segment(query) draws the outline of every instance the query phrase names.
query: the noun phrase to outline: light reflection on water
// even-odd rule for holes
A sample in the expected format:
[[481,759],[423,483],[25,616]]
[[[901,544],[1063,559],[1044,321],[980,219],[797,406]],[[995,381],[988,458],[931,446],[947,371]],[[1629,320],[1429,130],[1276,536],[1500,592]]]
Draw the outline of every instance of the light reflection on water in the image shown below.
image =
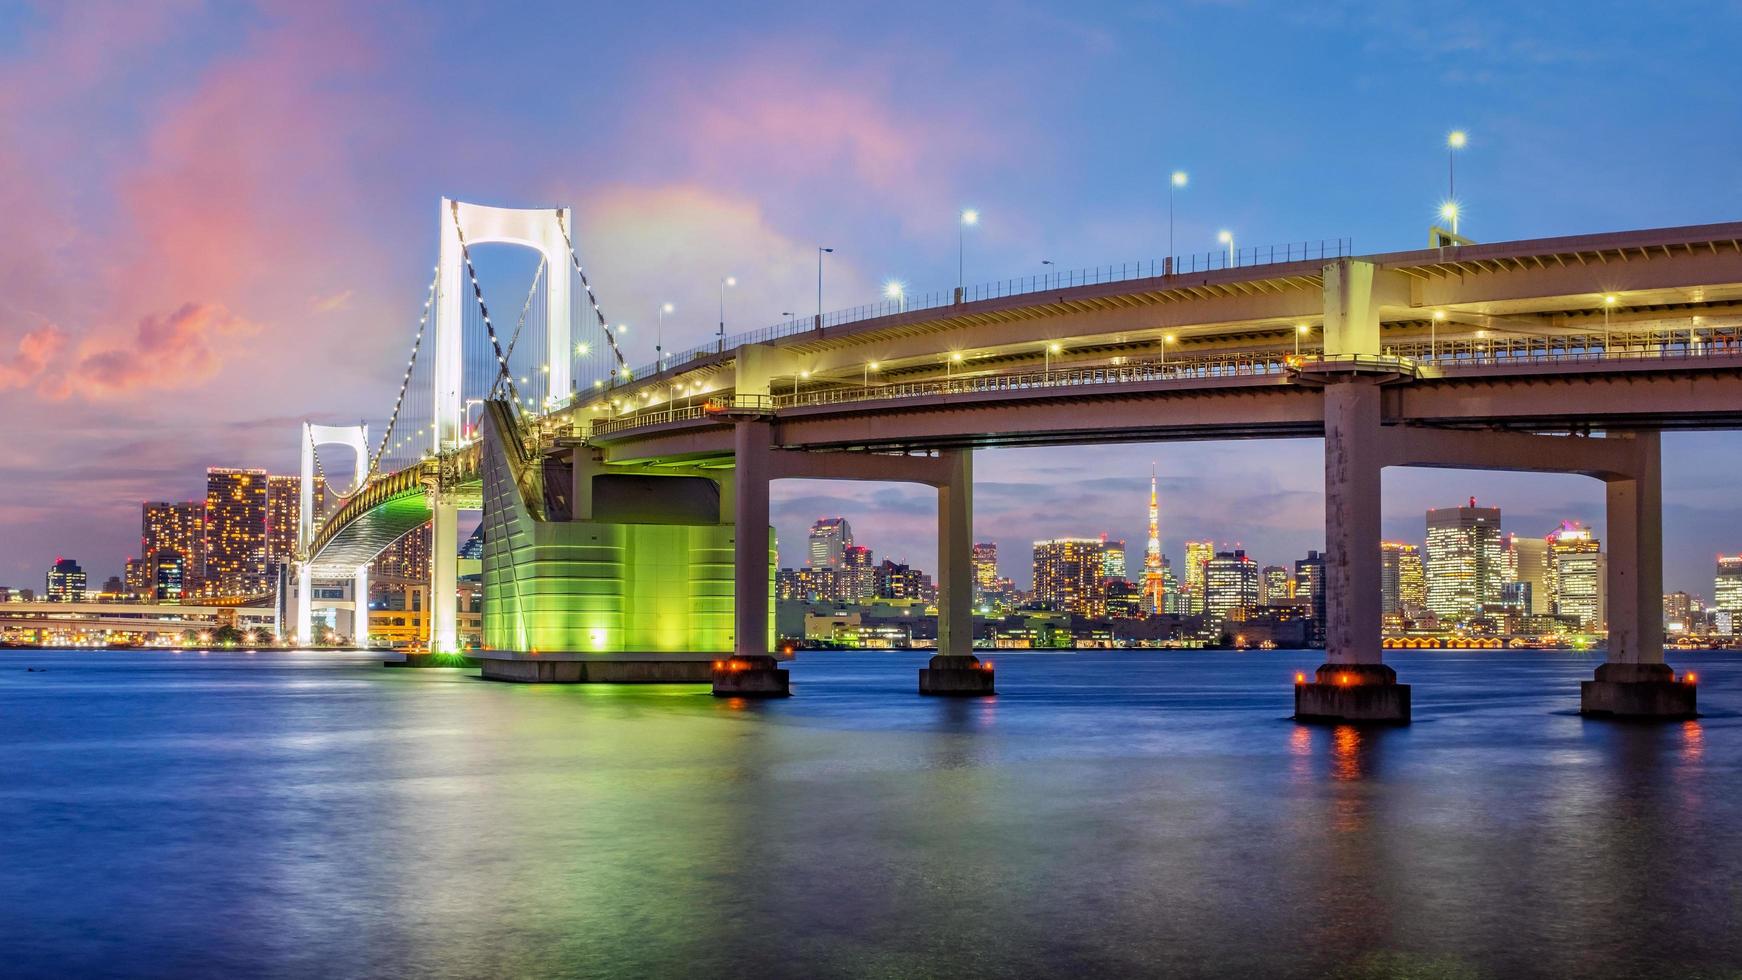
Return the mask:
[[0,824],[9,830],[0,881],[0,960],[9,976],[1052,975],[1628,976],[1732,972],[1742,965],[1742,726],[1734,715],[1742,656],[1700,655],[1703,719],[1655,727],[1583,721],[1572,709],[1595,660],[1530,654],[1405,653],[1391,660],[1413,689],[1417,723],[1402,729],[1308,728],[1288,722],[1293,672],[1317,666],[1317,653],[1002,655],[996,700],[922,699],[913,692],[923,654],[803,654],[792,664],[795,698],[779,702],[715,700],[698,688],[498,686],[453,671],[383,670],[359,655],[0,654]]

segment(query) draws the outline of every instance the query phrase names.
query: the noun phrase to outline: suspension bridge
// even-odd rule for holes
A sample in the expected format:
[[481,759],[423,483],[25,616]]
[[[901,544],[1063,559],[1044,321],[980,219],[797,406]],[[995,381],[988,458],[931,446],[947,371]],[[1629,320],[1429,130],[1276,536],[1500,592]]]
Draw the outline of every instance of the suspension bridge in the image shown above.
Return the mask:
[[[939,502],[939,655],[919,679],[922,693],[990,694],[994,675],[971,650],[972,453],[982,447],[1218,438],[1323,437],[1326,445],[1327,664],[1294,688],[1300,718],[1407,721],[1409,689],[1380,658],[1379,472],[1391,465],[1581,472],[1608,488],[1608,661],[1580,695],[1588,713],[1679,717],[1693,713],[1694,686],[1662,660],[1660,431],[1742,425],[1742,222],[1477,245],[1438,232],[1429,249],[1358,255],[1347,240],[1285,244],[1026,277],[802,318],[631,365],[578,255],[567,209],[505,209],[442,201],[439,254],[391,410],[381,428],[304,426],[305,483],[328,476],[318,449],[349,444],[357,460],[333,507],[306,522],[298,571],[298,636],[307,636],[310,582],[349,579],[365,594],[367,564],[404,533],[432,524],[431,650],[457,650],[453,602],[457,512],[481,508],[485,538],[484,676],[557,681],[712,680],[718,693],[784,693],[785,673],[768,657],[772,628],[768,483],[790,477],[918,482],[937,489]],[[493,315],[474,260],[473,248],[502,242],[532,249],[539,259],[523,299]]]

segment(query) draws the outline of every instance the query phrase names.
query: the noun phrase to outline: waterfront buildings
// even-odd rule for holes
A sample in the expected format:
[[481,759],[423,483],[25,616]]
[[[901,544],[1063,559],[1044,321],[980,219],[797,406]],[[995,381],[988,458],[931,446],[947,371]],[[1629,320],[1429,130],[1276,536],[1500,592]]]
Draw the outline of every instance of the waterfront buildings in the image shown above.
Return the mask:
[[75,560],[62,557],[56,560],[46,574],[45,597],[52,602],[82,602],[87,598],[87,574]]
[[1102,572],[1104,565],[1103,550],[1099,538],[1058,538],[1033,543],[1033,591],[1035,604],[1042,608],[1093,616],[1102,614],[1106,597]]
[[209,599],[242,598],[260,595],[268,590],[266,533],[267,475],[264,469],[208,468],[204,539],[204,593]]
[[1195,615],[1203,613],[1205,608],[1205,566],[1214,555],[1214,541],[1186,541],[1185,546],[1185,555],[1186,567],[1183,588],[1187,595],[1188,613]]
[[1388,541],[1381,543],[1381,594],[1382,616],[1417,616],[1425,607],[1425,572],[1419,550],[1415,545],[1402,542]]
[[178,556],[181,581],[180,586],[184,594],[201,592],[205,549],[205,500],[183,502],[149,501],[142,504],[138,594],[149,595],[155,592],[158,581],[158,567],[166,555]]
[[1500,537],[1501,513],[1499,507],[1479,507],[1472,496],[1467,506],[1431,509],[1426,514],[1426,606],[1443,623],[1457,622],[1478,616],[1486,603],[1498,603],[1504,578],[1503,559]]
[[845,517],[829,517],[820,519],[813,524],[809,533],[809,558],[808,565],[812,568],[844,568],[846,548],[853,544],[852,530]]
[[975,590],[975,605],[980,606],[986,605],[989,597],[998,589],[997,544],[993,542],[983,542],[972,545],[972,561]]
[[1288,605],[1293,602],[1292,576],[1289,570],[1283,566],[1272,565],[1263,567],[1260,571],[1260,603],[1267,606],[1279,606]]
[[1104,532],[1100,537],[1102,552],[1102,578],[1112,580],[1124,580],[1126,576],[1126,548],[1124,540],[1110,540]]
[[1528,599],[1527,613],[1534,615],[1552,614],[1552,596],[1550,590],[1550,573],[1547,540],[1508,534],[1505,538],[1505,546],[1509,556],[1506,563],[1508,580],[1523,586]]
[[1215,624],[1244,621],[1259,605],[1260,578],[1257,564],[1241,548],[1217,553],[1205,563],[1205,615]]
[[[266,559],[269,566],[282,566],[291,564],[295,559],[295,551],[301,512],[301,478],[297,476],[268,476],[267,481],[267,507],[265,521]],[[312,488],[312,504],[314,513],[318,515],[323,510],[326,487],[324,481],[317,478]]]
[[1600,542],[1588,528],[1575,521],[1564,521],[1546,539],[1550,563],[1549,581],[1555,615],[1565,617],[1587,632],[1603,630],[1606,620],[1606,555],[1602,554]]
[[1719,555],[1717,559],[1713,595],[1713,605],[1716,610],[1730,614],[1733,622],[1742,615],[1742,555],[1729,556]]

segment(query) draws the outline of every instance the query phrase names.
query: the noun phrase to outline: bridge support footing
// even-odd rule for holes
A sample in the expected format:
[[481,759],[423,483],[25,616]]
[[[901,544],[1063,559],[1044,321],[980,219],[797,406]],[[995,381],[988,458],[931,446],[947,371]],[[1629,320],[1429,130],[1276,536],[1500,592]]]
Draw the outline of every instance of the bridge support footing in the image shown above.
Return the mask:
[[992,665],[981,661],[973,655],[937,655],[931,658],[928,667],[919,670],[919,694],[926,695],[969,697],[995,695],[995,677]]
[[778,667],[778,662],[773,656],[759,655],[740,655],[713,662],[711,666],[712,694],[717,697],[790,697],[788,670]]
[[481,662],[478,658],[456,653],[442,653],[410,652],[405,654],[402,660],[383,660],[383,667],[426,668],[475,668],[480,666]]
[[1594,680],[1581,682],[1581,715],[1592,717],[1637,720],[1683,720],[1697,717],[1695,684],[1684,675],[1679,679],[1672,668],[1662,663],[1604,663],[1597,668]]
[[1295,708],[1294,718],[1297,722],[1325,724],[1408,724],[1410,720],[1410,686],[1396,683],[1396,672],[1385,664],[1345,664],[1327,663],[1318,668],[1312,681],[1298,681],[1294,688]]
[[607,659],[599,656],[564,654],[532,656],[510,654],[497,656],[485,654],[477,658],[481,666],[481,677],[490,680],[524,683],[583,684],[698,684],[710,681],[711,662],[706,659],[655,659],[641,660]]

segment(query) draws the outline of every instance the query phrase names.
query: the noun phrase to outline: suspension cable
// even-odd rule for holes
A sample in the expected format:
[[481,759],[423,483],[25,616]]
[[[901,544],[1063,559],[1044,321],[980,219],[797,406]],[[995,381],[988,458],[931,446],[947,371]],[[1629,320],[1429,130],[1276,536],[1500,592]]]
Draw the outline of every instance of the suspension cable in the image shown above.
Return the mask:
[[458,215],[459,202],[454,200],[451,204],[451,213],[462,255],[471,283],[474,296],[499,365],[497,385],[505,383],[512,400],[518,402],[519,397],[509,370],[506,355],[491,321]]
[[547,267],[547,261],[541,258],[514,332],[507,346],[506,356],[511,359],[527,319],[538,288]]
[[579,260],[563,217],[564,212],[559,207],[556,211],[557,222],[567,247],[573,268],[579,277],[602,331],[616,358],[618,368],[627,368],[627,363],[610,328],[589,280]]
[[390,443],[406,397],[431,312],[431,308],[439,282],[440,270],[438,265],[428,288],[414,343],[395,403],[376,450],[370,459],[365,478],[376,473],[381,459]]

